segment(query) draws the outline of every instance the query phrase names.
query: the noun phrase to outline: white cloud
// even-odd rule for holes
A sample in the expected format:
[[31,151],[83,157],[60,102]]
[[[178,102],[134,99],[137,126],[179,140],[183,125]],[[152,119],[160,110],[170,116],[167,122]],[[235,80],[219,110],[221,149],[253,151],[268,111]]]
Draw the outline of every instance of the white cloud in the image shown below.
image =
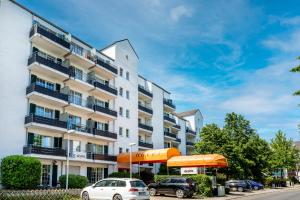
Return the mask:
[[186,17],[191,17],[192,15],[192,9],[187,7],[184,5],[180,5],[178,6],[177,6],[171,9],[170,14],[170,18],[173,22],[177,22],[181,19],[179,18]]
[[271,23],[278,22],[282,25],[285,26],[293,26],[300,25],[300,16],[287,17],[271,16],[270,17],[270,21]]

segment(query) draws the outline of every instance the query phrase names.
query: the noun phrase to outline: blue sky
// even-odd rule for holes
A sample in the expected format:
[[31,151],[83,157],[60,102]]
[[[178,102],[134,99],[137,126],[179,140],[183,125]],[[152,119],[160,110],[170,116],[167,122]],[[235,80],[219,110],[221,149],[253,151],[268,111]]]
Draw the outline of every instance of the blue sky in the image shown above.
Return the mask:
[[214,0],[198,1],[127,0],[121,1],[117,0],[109,1],[88,0],[84,1],[72,0],[19,0],[17,1],[99,49],[117,40],[128,38],[135,48],[140,58],[140,64],[139,71],[142,75],[164,87],[171,92],[176,103],[178,111],[195,108],[200,108],[205,118],[205,123],[216,123],[222,126],[225,114],[233,111],[243,115],[252,122],[252,125],[262,137],[268,140],[273,137],[277,130],[281,129],[291,138],[298,140],[300,136],[297,126],[300,116],[299,98],[291,95],[296,89],[300,89],[300,74],[289,73],[289,69],[299,64],[296,58],[300,55],[300,2],[286,0],[280,4],[279,1]]

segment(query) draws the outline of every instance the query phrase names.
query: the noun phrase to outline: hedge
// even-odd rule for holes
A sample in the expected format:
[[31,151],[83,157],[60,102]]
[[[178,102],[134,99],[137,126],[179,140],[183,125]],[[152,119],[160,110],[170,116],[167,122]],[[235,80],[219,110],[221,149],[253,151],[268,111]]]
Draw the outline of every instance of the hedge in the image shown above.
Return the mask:
[[37,158],[29,157],[18,155],[11,155],[13,156],[8,156],[2,159],[1,164],[1,181],[4,187],[8,189],[30,189],[35,188],[40,184],[41,170],[41,163]]
[[[70,174],[69,173],[68,182],[68,188],[83,188],[88,184],[88,180],[87,177],[78,175]],[[62,188],[65,188],[66,186],[66,175],[63,175],[59,177],[59,181],[61,185]]]
[[167,178],[174,177],[186,177],[190,178],[196,182],[197,186],[197,193],[198,195],[207,197],[212,196],[212,187],[211,181],[209,176],[202,174],[198,174],[196,175],[185,175],[181,176],[167,175],[156,175],[154,176],[154,180],[155,182],[163,180]]

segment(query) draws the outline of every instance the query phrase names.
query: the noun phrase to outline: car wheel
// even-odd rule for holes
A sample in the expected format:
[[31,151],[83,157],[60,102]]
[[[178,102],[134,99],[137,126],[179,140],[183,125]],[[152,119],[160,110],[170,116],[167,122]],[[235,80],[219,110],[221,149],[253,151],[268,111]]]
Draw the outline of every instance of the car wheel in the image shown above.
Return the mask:
[[258,186],[254,186],[254,190],[258,190],[259,189]]
[[243,187],[239,187],[236,189],[240,192],[243,192],[244,191]]
[[84,191],[86,192],[83,192],[82,196],[82,200],[89,200],[89,196],[88,192]]
[[156,194],[156,189],[154,188],[150,188],[149,192],[150,196],[155,196]]
[[176,197],[179,198],[183,198],[184,196],[184,191],[180,189],[176,190]]
[[120,194],[116,194],[115,196],[114,194],[113,200],[122,200],[122,196]]

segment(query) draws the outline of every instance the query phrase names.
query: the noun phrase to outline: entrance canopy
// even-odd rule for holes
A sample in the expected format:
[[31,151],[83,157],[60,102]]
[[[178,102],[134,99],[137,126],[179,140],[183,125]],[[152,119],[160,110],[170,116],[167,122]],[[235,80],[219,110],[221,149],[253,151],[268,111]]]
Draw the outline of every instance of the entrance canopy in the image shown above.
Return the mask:
[[228,167],[227,159],[223,156],[218,154],[208,154],[204,155],[200,155],[182,156],[177,156],[170,158],[167,162],[167,166],[170,167]]
[[[167,162],[171,157],[176,156],[180,156],[180,152],[175,148],[165,148],[167,149],[148,150],[144,151],[132,152],[132,162],[133,164],[144,163],[156,163]],[[129,163],[130,161],[130,153],[122,153],[117,156],[117,162],[120,163]]]

